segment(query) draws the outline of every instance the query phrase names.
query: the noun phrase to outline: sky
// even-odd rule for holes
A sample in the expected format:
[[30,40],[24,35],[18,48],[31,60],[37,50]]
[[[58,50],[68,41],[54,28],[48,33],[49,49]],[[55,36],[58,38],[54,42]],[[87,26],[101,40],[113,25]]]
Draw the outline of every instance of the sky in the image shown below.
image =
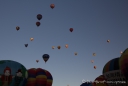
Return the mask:
[[[120,51],[124,51],[128,46],[127,34],[128,30],[128,0],[32,0],[27,2],[26,0],[4,0],[0,2],[0,60],[11,60],[16,61],[24,65],[27,69],[34,68],[42,68],[48,70],[52,74],[53,78],[53,86],[67,86],[68,84],[71,86],[80,86],[82,79],[89,80],[93,80],[100,75],[102,75],[102,71],[104,66],[108,61],[112,59],[121,56]],[[39,20],[36,19],[37,14],[42,14],[43,17],[41,21],[40,20],[41,24],[38,28],[35,23]],[[51,56],[45,65],[45,63],[42,58],[42,54],[48,54]],[[55,8],[51,10],[50,5],[51,3],[55,4]],[[20,26],[20,30],[16,32],[16,26]],[[75,30],[71,33],[69,30],[69,28],[73,28]],[[61,45],[61,49],[59,51],[56,47]],[[33,41],[29,41],[32,36],[34,39]],[[77,52],[78,54],[76,57],[73,52]],[[70,47],[65,48],[66,43]],[[24,44],[28,43],[27,49]],[[96,56],[91,55],[96,52]],[[107,43],[107,40],[110,40],[110,43]],[[52,46],[55,46],[55,49],[52,49]],[[39,63],[36,63],[36,60],[39,60]],[[91,60],[94,60],[94,63],[91,63]],[[96,69],[92,68],[96,65]]]

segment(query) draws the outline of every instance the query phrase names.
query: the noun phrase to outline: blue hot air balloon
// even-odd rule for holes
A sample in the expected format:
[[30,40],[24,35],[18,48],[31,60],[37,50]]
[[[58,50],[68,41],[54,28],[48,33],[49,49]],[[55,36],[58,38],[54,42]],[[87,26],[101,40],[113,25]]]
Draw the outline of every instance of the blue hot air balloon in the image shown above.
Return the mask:
[[48,54],[44,54],[42,57],[45,62],[45,64],[48,60],[50,56]]

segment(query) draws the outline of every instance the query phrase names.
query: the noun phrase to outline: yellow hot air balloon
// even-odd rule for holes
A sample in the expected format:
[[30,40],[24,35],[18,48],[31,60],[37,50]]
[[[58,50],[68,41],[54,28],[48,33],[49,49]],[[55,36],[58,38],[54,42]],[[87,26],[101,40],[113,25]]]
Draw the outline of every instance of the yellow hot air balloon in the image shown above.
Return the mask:
[[34,39],[35,38],[30,38],[30,41],[33,41]]
[[66,44],[65,47],[68,48],[68,44]]
[[73,54],[77,55],[77,52],[76,52]]
[[56,47],[52,46],[52,50],[53,49]]
[[96,56],[96,53],[93,53],[93,56]]

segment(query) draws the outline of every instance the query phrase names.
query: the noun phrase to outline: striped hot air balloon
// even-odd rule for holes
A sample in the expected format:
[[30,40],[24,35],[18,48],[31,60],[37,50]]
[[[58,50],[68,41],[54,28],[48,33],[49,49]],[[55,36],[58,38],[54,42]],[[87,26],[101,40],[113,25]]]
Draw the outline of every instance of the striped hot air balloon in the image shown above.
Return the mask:
[[34,68],[32,68],[28,70],[28,77],[26,86],[35,86],[36,84],[36,69]]
[[46,86],[47,82],[47,78],[45,70],[40,68],[37,68],[36,71],[36,86]]
[[28,76],[28,81],[26,86],[52,86],[53,80],[53,78],[50,72],[46,70],[41,68],[36,68],[38,69],[35,68],[33,68],[31,69],[28,70],[29,75],[28,73],[29,78]]
[[49,71],[45,70],[47,78],[47,82],[46,86],[52,86],[53,80],[53,78],[50,72]]

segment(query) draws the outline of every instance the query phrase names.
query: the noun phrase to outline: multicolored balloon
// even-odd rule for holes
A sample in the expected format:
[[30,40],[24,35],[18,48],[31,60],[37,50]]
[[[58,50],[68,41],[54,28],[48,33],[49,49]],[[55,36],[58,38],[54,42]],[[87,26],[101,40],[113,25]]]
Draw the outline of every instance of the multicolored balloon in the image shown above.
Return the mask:
[[52,86],[53,80],[53,78],[50,72],[49,71],[45,70],[47,78],[47,82],[46,86]]
[[127,81],[128,81],[128,47],[122,54],[120,58],[119,59],[119,66],[121,70],[121,71],[124,75]]
[[[126,81],[126,80],[119,67],[119,57],[118,57],[116,58],[115,58],[111,60],[106,63],[103,69],[103,74],[107,80],[108,81],[116,81],[114,80],[121,81]],[[109,86],[116,84],[114,83],[108,83]],[[118,85],[123,85],[120,83],[118,83]],[[127,83],[122,84],[124,85]],[[113,77],[113,75],[114,75],[114,76]]]
[[32,68],[28,70],[28,75],[29,75],[27,84],[25,85],[28,86],[52,86],[53,78],[50,72],[44,69],[40,68]]

